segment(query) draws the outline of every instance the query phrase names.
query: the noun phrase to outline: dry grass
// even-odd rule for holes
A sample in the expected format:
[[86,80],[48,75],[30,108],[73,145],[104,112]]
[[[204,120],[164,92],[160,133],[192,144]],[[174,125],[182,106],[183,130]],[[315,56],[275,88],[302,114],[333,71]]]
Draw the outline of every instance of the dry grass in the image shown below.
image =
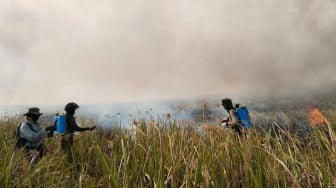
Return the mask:
[[[336,141],[334,127],[336,120],[336,110],[322,111],[328,121],[324,128],[309,126],[309,121],[305,112],[296,112],[282,111],[281,114],[252,113],[254,120],[260,129],[249,129],[245,138],[238,138],[230,131],[210,125],[204,126],[204,131],[200,131],[190,122],[167,121],[163,119],[149,122],[137,121],[135,134],[130,135],[127,130],[118,128],[102,129],[91,132],[85,132],[75,136],[74,155],[76,159],[74,163],[68,163],[64,154],[60,149],[60,137],[54,137],[46,140],[47,152],[45,157],[32,167],[23,159],[22,153],[13,153],[14,138],[12,134],[20,119],[16,117],[4,119],[0,121],[1,156],[0,161],[0,187],[7,187],[149,187],[262,187],[336,187]],[[306,130],[302,138],[299,134],[301,130]],[[271,119],[266,122],[263,117]],[[269,123],[269,128],[263,124]]]

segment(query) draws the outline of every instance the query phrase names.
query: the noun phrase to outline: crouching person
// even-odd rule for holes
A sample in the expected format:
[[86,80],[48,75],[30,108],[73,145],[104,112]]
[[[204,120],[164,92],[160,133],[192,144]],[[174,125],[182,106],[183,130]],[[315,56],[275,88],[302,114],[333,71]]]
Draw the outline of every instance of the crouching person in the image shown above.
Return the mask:
[[18,141],[16,146],[17,150],[19,148],[24,148],[27,157],[29,161],[33,161],[35,162],[39,160],[44,154],[44,140],[47,136],[47,133],[37,122],[42,113],[40,113],[40,109],[36,107],[28,108],[28,112],[23,115],[27,117],[26,118],[25,122],[21,124],[19,129],[18,132]]
[[224,127],[231,128],[237,135],[241,136],[245,135],[243,133],[243,129],[239,119],[237,115],[235,107],[234,107],[231,99],[227,98],[223,99],[222,100],[222,105],[229,115],[229,117],[227,117],[222,120],[222,124]]

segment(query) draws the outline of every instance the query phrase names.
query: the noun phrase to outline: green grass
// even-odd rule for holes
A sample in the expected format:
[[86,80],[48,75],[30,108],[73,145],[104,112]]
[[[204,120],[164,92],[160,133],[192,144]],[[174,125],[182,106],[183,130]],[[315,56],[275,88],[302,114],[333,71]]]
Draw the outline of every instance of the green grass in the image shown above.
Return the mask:
[[[13,153],[14,140],[13,133],[18,123],[22,120],[18,117],[4,118],[0,121],[0,138],[1,142],[0,153],[0,187],[20,187],[24,185],[28,187],[168,187],[309,187],[336,187],[336,140],[334,128],[336,117],[336,110],[324,113],[329,121],[327,126],[305,129],[304,139],[293,127],[297,126],[300,130],[306,122],[303,112],[298,112],[288,116],[291,128],[285,129],[281,126],[274,126],[267,129],[251,129],[247,131],[245,138],[238,138],[230,131],[222,129],[200,132],[193,125],[186,122],[169,121],[163,118],[149,122],[142,121],[138,122],[136,135],[129,135],[126,130],[118,128],[100,129],[90,132],[85,132],[75,135],[74,151],[75,163],[67,163],[66,157],[60,148],[60,137],[56,136],[46,140],[47,153],[36,165],[30,166],[23,158],[23,152]],[[256,124],[262,124],[262,115],[254,113]]]

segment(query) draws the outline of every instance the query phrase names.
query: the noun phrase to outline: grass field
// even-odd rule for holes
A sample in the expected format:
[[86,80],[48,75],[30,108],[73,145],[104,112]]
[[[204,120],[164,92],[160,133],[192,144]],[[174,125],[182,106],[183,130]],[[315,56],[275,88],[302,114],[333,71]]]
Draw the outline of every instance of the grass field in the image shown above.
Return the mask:
[[[86,132],[75,135],[74,153],[75,163],[68,163],[65,156],[60,147],[60,136],[56,136],[46,139],[45,144],[47,148],[45,156],[36,164],[30,167],[27,161],[23,159],[23,152],[13,153],[14,142],[13,133],[22,118],[18,117],[1,117],[0,126],[0,138],[1,142],[0,153],[0,187],[165,187],[336,187],[336,133],[334,127],[336,123],[336,109],[321,108],[322,113],[327,121],[322,124],[311,126],[309,111],[305,107],[301,110],[291,109],[260,110],[260,105],[258,110],[251,110],[251,116],[257,128],[247,130],[245,138],[238,138],[231,131],[216,126],[219,120],[214,120],[212,124],[204,125],[201,131],[193,122],[176,120],[164,117],[149,121],[135,120],[136,130],[129,131],[113,125],[109,128],[101,128],[91,132]],[[95,121],[83,120],[85,126],[91,126]]]

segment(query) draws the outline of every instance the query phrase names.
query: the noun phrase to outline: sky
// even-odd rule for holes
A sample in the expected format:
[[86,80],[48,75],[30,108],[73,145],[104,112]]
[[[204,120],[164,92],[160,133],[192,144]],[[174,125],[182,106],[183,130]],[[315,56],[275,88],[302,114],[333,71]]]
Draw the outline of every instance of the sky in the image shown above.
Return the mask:
[[318,89],[322,86],[336,85],[336,1],[332,0],[212,0],[98,0],[94,1],[84,0],[0,0],[0,104],[5,105],[23,104],[28,105],[51,104],[64,104],[70,101],[87,104],[178,99],[206,95],[221,94],[234,95],[235,93],[288,91],[298,88]]

